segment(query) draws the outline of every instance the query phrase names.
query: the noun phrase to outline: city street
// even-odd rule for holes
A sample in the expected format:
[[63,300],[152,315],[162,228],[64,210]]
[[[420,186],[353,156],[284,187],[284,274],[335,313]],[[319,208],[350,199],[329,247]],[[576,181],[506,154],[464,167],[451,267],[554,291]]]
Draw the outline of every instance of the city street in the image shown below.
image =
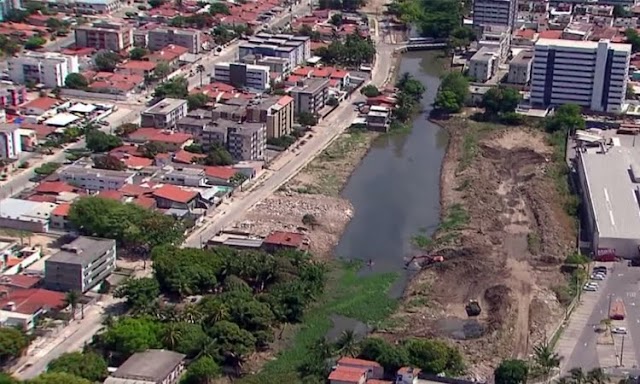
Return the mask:
[[[640,298],[638,294],[640,286],[640,268],[628,266],[626,261],[614,263],[602,263],[610,269],[605,281],[598,282],[600,286],[598,292],[583,292],[581,303],[571,316],[569,323],[557,344],[557,351],[564,359],[561,365],[561,372],[565,373],[575,367],[581,367],[586,371],[597,367],[608,368],[619,366],[621,361],[624,368],[635,368],[638,363],[637,357],[640,350]],[[622,350],[622,335],[614,335],[614,344],[607,344],[602,341],[606,339],[596,332],[596,328],[602,320],[608,318],[609,304],[618,299],[623,300],[626,310],[625,320],[617,321],[612,321],[611,327],[626,327],[629,333],[624,336],[624,350]]]

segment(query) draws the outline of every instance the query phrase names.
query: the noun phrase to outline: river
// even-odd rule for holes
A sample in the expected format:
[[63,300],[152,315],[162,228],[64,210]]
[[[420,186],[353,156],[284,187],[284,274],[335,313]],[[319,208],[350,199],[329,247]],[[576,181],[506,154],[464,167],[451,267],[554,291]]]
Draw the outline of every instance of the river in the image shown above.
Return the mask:
[[407,71],[427,87],[422,100],[422,111],[413,118],[411,133],[385,135],[377,140],[354,172],[341,194],[352,203],[355,209],[354,216],[346,228],[335,251],[337,256],[372,261],[372,266],[363,268],[363,273],[399,272],[401,276],[396,287],[392,289],[391,295],[398,297],[406,285],[408,276],[404,269],[405,257],[409,257],[417,252],[412,245],[412,237],[421,232],[430,236],[439,224],[440,203],[439,198],[440,169],[446,146],[446,134],[438,127],[427,119],[440,82],[440,76],[445,68],[440,51],[406,53],[401,58],[399,75]]

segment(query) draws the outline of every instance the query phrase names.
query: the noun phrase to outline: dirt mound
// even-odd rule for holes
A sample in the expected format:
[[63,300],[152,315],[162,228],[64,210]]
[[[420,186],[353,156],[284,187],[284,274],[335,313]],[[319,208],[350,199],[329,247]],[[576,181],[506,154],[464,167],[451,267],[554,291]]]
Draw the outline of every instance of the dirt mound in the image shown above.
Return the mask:
[[[431,253],[444,256],[444,261],[417,273],[405,295],[405,310],[395,315],[386,330],[397,335],[440,335],[459,345],[470,363],[477,367],[476,375],[488,377],[498,362],[507,357],[526,357],[530,348],[552,332],[563,312],[549,287],[563,278],[557,265],[547,267],[568,254],[575,238],[575,229],[558,195],[552,149],[546,142],[544,134],[524,128],[499,129],[494,126],[454,118],[445,123],[450,134],[450,140],[441,175],[442,224],[434,237]],[[473,319],[477,324],[470,324],[464,308],[470,300],[478,300],[482,308],[481,316]],[[480,338],[467,337],[464,326],[475,331],[484,329]],[[427,306],[413,305],[425,301]]]

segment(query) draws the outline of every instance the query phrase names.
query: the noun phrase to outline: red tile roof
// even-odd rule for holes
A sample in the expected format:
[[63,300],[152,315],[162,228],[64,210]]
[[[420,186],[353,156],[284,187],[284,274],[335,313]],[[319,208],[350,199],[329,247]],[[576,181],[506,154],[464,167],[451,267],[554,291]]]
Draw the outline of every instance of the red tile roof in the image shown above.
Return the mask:
[[56,203],[56,196],[54,195],[35,194],[28,197],[27,198],[28,201],[41,202]]
[[189,152],[185,150],[180,150],[174,154],[173,159],[174,162],[185,164],[192,164],[195,160],[199,158],[204,158],[208,156],[204,154],[196,154]]
[[196,198],[199,192],[183,189],[179,187],[170,184],[166,184],[161,187],[153,191],[153,196],[176,202],[183,203],[187,203]]
[[374,379],[370,379],[366,381],[366,384],[393,384],[393,382],[392,381],[380,380]]
[[76,188],[64,182],[58,181],[44,181],[38,185],[35,189],[35,193],[46,194],[59,194],[62,192],[75,192]]
[[34,108],[48,110],[55,106],[60,100],[54,98],[48,97],[40,97],[27,103],[20,106],[20,108]]
[[348,71],[339,69],[333,69],[333,70],[330,75],[331,78],[334,79],[344,79],[349,73]]
[[278,100],[277,104],[281,106],[285,106],[294,101],[294,99],[290,96],[283,96]]
[[539,38],[552,39],[560,39],[562,35],[563,30],[547,30],[539,33]]
[[135,60],[131,60],[129,61],[118,65],[119,70],[120,69],[131,69],[136,70],[151,71],[155,69],[156,67],[156,63],[149,61]]
[[13,302],[15,306],[15,312],[32,315],[43,309],[61,309],[65,307],[65,295],[64,293],[41,289],[17,289],[0,299],[0,307],[4,307]]
[[132,201],[132,203],[144,208],[149,209],[153,208],[156,204],[154,199],[149,197],[141,196],[136,198]]
[[374,361],[367,360],[354,358],[344,357],[343,357],[337,361],[338,365],[342,364],[347,365],[356,366],[369,367],[382,368],[382,366],[378,363]]
[[347,383],[359,383],[362,377],[366,374],[367,370],[363,368],[355,368],[349,367],[339,366],[331,372],[328,379],[331,381],[337,381]]
[[68,217],[71,207],[71,203],[61,203],[63,204],[60,204],[50,213],[54,216]]
[[145,157],[125,155],[121,160],[128,168],[142,168],[151,166],[153,164],[153,160]]
[[188,48],[172,44],[171,44],[153,53],[147,55],[146,58],[152,61],[165,61],[170,62],[176,59],[189,51]]
[[120,191],[111,190],[107,190],[105,191],[99,191],[98,196],[102,198],[114,200],[121,201],[125,194]]
[[120,188],[120,192],[127,196],[131,196],[136,197],[146,194],[153,194],[153,189],[134,184],[125,184],[124,186]]
[[532,29],[523,29],[516,31],[515,35],[518,37],[524,38],[527,39],[532,39],[535,37],[536,31]]
[[312,67],[302,67],[297,69],[291,74],[298,76],[307,77],[311,75],[311,74],[315,72],[316,68]]
[[328,68],[317,68],[319,69],[315,69],[312,73],[312,77],[319,78],[328,78],[330,75],[330,71],[332,71]]
[[130,134],[127,138],[134,140],[163,142],[164,143],[182,144],[192,139],[193,137],[191,134],[178,132],[166,131],[154,128],[141,128],[136,131]]
[[9,287],[13,287],[25,289],[31,288],[37,285],[43,278],[36,276],[31,276],[23,275],[17,274],[19,275],[2,275],[0,278],[0,285]]
[[205,175],[211,177],[218,178],[224,180],[228,180],[236,174],[238,171],[231,167],[221,166],[206,166],[205,169]]
[[264,243],[284,246],[295,247],[299,247],[303,245],[304,237],[303,235],[299,233],[279,231],[276,231],[271,233],[265,238]]

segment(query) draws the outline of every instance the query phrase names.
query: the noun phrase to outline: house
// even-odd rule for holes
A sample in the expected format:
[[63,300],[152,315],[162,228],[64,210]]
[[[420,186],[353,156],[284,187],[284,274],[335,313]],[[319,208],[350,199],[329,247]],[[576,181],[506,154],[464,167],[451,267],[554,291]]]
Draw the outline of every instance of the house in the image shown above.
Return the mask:
[[230,179],[239,171],[231,167],[225,166],[206,166],[204,169],[206,178],[208,183],[215,185],[222,185],[226,186],[231,184]]
[[34,232],[48,232],[49,228],[49,221],[51,213],[58,205],[50,202],[41,202],[18,199],[11,198],[7,198],[0,201],[0,227],[9,228]]
[[61,203],[52,211],[50,219],[50,228],[58,230],[65,230],[69,229],[69,223],[68,218],[71,207],[71,203]]
[[384,370],[382,366],[376,362],[362,359],[351,358],[347,357],[342,357],[337,363],[338,367],[347,367],[360,369],[364,369],[367,373],[367,378],[379,379],[384,376]]
[[141,127],[153,127],[162,129],[175,128],[177,121],[186,116],[188,109],[186,100],[166,98],[141,113]]
[[132,184],[136,174],[135,172],[127,171],[103,170],[101,169],[87,168],[79,166],[68,166],[59,171],[59,178],[64,181],[81,188],[93,191],[112,190],[118,190],[126,184]]
[[367,380],[367,370],[363,368],[358,368],[338,366],[331,372],[328,379],[329,379],[330,384],[366,384]]
[[146,350],[148,351],[136,353],[128,359],[113,373],[104,381],[104,384],[173,384],[177,383],[184,369],[184,360],[186,356],[182,354],[165,350]]
[[181,209],[190,211],[196,208],[199,192],[181,188],[174,185],[166,184],[161,187],[153,191],[153,197],[155,198],[158,208],[165,209]]
[[48,312],[64,309],[66,307],[65,300],[65,294],[44,289],[31,288],[25,289],[9,289],[3,286],[0,290],[0,325],[10,327],[19,327],[28,332],[33,329],[38,318]]
[[117,72],[128,75],[136,75],[144,77],[152,74],[158,64],[150,61],[134,60],[130,60],[117,66]]
[[153,128],[139,128],[138,130],[130,134],[127,138],[128,141],[139,144],[150,142],[161,144],[169,151],[179,151],[185,146],[191,143],[193,138],[191,134],[179,132],[162,130]]
[[39,116],[52,109],[57,106],[60,100],[54,98],[48,97],[40,97],[20,106],[18,111],[23,115],[32,115]]
[[294,232],[274,231],[265,238],[263,242],[263,247],[265,251],[272,253],[282,250],[291,249],[305,249],[309,246],[309,241],[303,234]]

